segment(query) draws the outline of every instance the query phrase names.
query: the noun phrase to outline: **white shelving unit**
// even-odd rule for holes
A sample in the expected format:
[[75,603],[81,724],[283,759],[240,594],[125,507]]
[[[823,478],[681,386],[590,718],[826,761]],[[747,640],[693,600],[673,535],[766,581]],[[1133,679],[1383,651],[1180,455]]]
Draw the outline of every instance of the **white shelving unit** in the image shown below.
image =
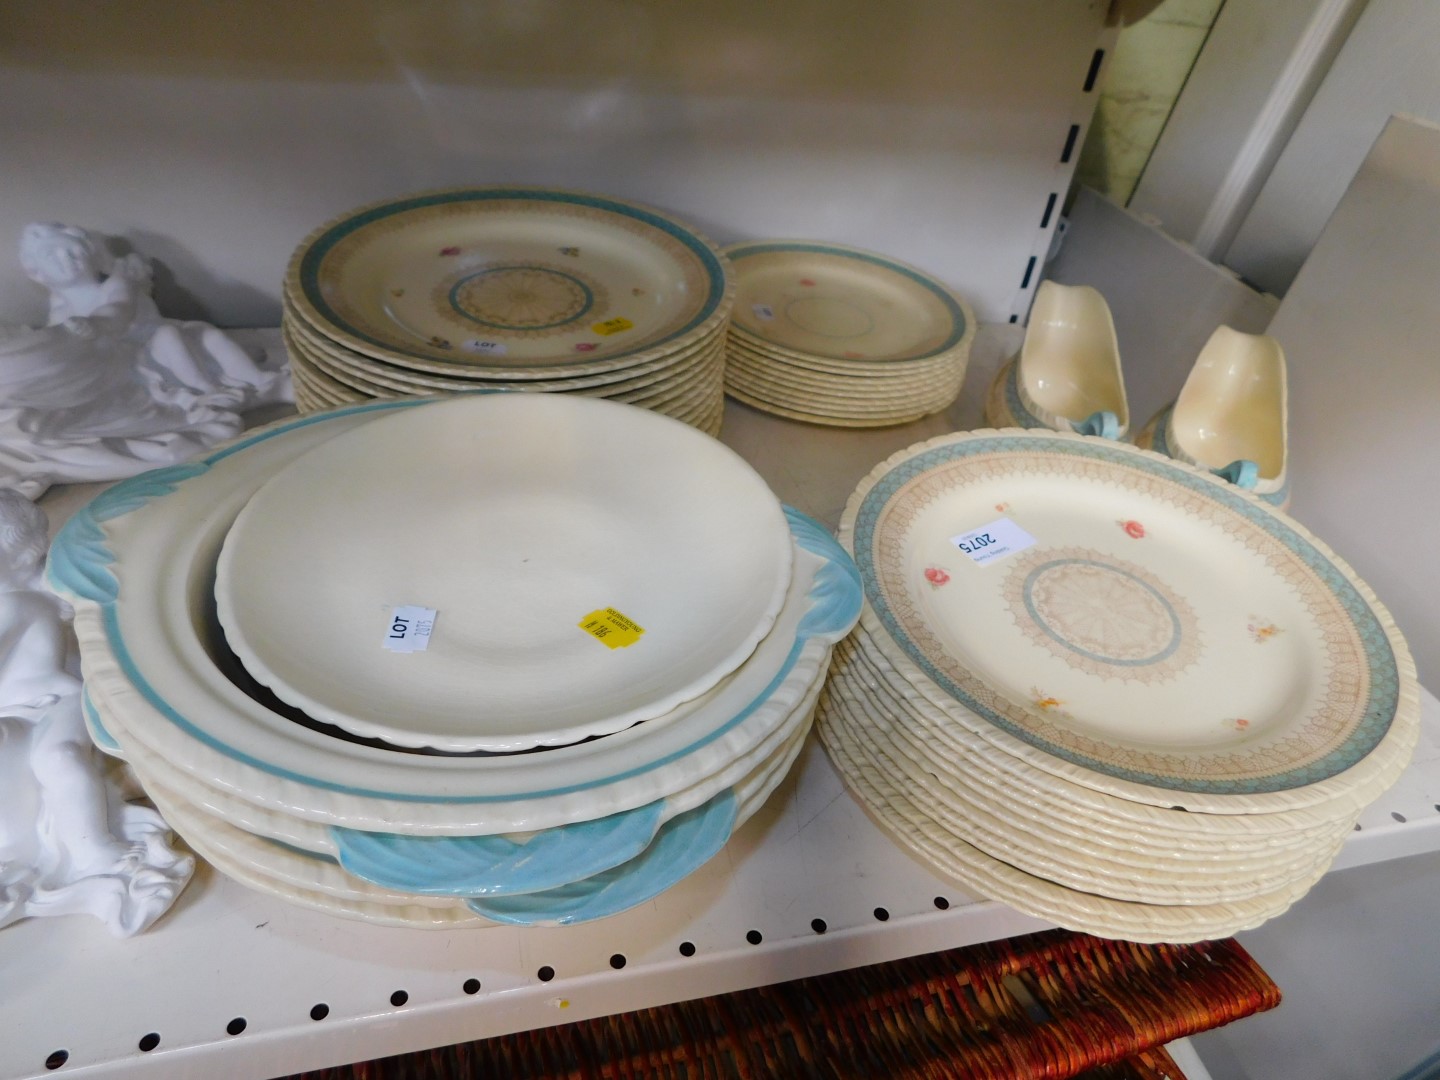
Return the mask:
[[[977,425],[984,386],[1017,337],[1040,276],[1112,41],[1104,0],[915,0],[911,3],[620,5],[561,0],[545,5],[463,7],[374,0],[317,18],[298,5],[168,5],[163,33],[143,0],[119,0],[72,18],[67,4],[15,4],[0,46],[0,122],[8,154],[0,238],[30,221],[58,218],[127,237],[163,263],[162,305],[229,324],[273,321],[278,278],[292,243],[316,223],[359,202],[423,187],[519,181],[590,189],[657,204],[690,219],[720,242],[770,235],[814,236],[880,249],[928,268],[965,294],[985,320],[964,392],[950,412],[904,428],[851,433],[782,422],[731,404],[723,437],[763,473],[782,499],[834,526],[853,484],[888,453],[930,436]],[[0,931],[0,1079],[50,1075],[267,1077],[749,987],[1032,931],[1046,924],[941,880],[889,842],[849,797],[818,747],[811,744],[768,806],[701,872],[647,906],[589,927],[432,933],[370,927],[296,909],[201,870],[175,909],[147,935],[119,942],[86,918],[34,920]],[[1066,249],[1051,269],[1057,280],[1101,285],[1117,314],[1137,420],[1174,395],[1202,338],[1220,321],[1260,331],[1271,306],[1191,253],[1124,221]],[[1364,814],[1336,869],[1440,851],[1440,703],[1427,693],[1416,760],[1394,788]],[[35,321],[41,298],[9,260],[0,267],[0,319]],[[55,526],[97,489],[57,490],[45,500]],[[1082,195],[1076,214],[1119,215]],[[1361,926],[1353,898],[1335,924]],[[1282,951],[1320,955],[1309,940]],[[1328,878],[1334,892],[1357,875]]]
[[[925,868],[886,838],[848,794],[813,739],[788,780],[715,861],[655,901],[611,919],[578,927],[427,932],[376,927],[316,914],[246,890],[203,867],[174,910],[146,935],[120,942],[86,918],[32,920],[0,932],[0,1078],[53,1075],[269,1077],[747,988],[1035,931],[1048,924],[998,903],[981,900]],[[934,434],[977,425],[981,388],[1019,337],[1015,326],[986,326],[977,341],[967,388],[951,412],[902,428],[860,432],[821,429],[774,419],[731,403],[724,439],[762,471],[781,498],[833,525],[856,481],[887,453]],[[1440,848],[1440,701],[1425,695],[1423,740],[1413,765],[1390,793],[1367,812],[1336,866],[1355,866]],[[91,492],[74,488],[46,500],[56,525]],[[273,332],[258,332],[253,340],[273,342]]]

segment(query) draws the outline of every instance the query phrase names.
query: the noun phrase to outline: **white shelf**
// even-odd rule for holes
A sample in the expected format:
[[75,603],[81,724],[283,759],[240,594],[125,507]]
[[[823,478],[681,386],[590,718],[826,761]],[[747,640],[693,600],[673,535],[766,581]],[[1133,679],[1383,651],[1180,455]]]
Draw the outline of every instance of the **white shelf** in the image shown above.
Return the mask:
[[[787,782],[711,864],[649,905],[582,927],[424,932],[375,927],[311,913],[247,890],[203,868],[175,909],[147,934],[120,942],[86,917],[32,920],[0,932],[0,1078],[46,1075],[269,1077],[772,983],[1043,929],[1046,924],[997,903],[978,900],[926,869],[886,839],[848,795],[813,739]],[[967,387],[954,411],[904,428],[854,433],[788,423],[731,405],[724,438],[758,467],[782,498],[833,526],[853,485],[882,457],[921,438],[976,423],[980,391],[1019,330],[985,326],[977,343]],[[1337,865],[1356,865],[1440,848],[1440,703],[1426,694],[1422,749],[1401,782],[1365,816]],[[56,525],[78,504],[84,492],[68,490],[46,500]],[[69,1059],[52,1074],[45,1060],[61,1049]],[[152,1031],[161,1041],[148,1053],[137,1046]],[[329,1015],[313,1021],[310,1010],[323,1002]],[[235,1018],[245,1019],[242,1033],[226,1034]],[[408,995],[403,1006],[390,1003],[397,990]],[[482,985],[473,995],[464,988],[470,978]]]

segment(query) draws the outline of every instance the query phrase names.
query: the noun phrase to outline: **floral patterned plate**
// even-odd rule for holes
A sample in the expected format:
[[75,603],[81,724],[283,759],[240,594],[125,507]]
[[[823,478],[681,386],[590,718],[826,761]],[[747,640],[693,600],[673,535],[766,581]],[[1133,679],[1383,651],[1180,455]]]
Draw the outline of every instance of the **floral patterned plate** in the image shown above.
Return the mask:
[[733,322],[741,331],[778,350],[839,361],[908,363],[966,349],[975,332],[975,319],[957,296],[923,272],[885,256],[839,245],[789,239],[735,244],[724,250],[734,265],[737,285]]
[[380,202],[350,212],[317,229],[296,249],[287,272],[285,295],[300,317],[322,336],[393,366],[451,374],[463,369],[504,378],[548,378],[623,368],[673,352],[725,324],[731,297],[726,261],[709,241],[668,215],[616,199],[550,189],[493,187],[440,191]]
[[847,787],[884,831],[924,861],[978,895],[994,899],[1061,926],[1094,935],[1139,942],[1188,942],[1227,937],[1279,915],[1304,895],[1324,873],[1332,857],[1318,859],[1312,872],[1274,891],[1248,900],[1194,905],[1164,905],[1122,900],[1069,888],[1028,873],[991,856],[963,840],[932,814],[929,806],[904,783],[866,758],[843,714],[825,709],[824,701],[816,729]]
[[725,337],[719,329],[677,350],[645,363],[574,377],[543,379],[481,376],[467,368],[444,374],[412,370],[383,363],[324,338],[297,317],[287,305],[281,321],[292,346],[298,346],[310,357],[318,357],[322,366],[340,369],[332,374],[357,377],[380,386],[411,394],[491,388],[516,388],[531,391],[571,392],[589,390],[596,396],[613,397],[616,393],[658,385],[704,358],[712,355]]
[[[1080,891],[1144,903],[1190,905],[1251,899],[1313,874],[1317,860],[1331,853],[1350,833],[1355,819],[1353,814],[1291,850],[1252,854],[1248,860],[1190,862],[1161,851],[1140,852],[1144,831],[1135,830],[1136,847],[1120,845],[1113,849],[1097,844],[1083,827],[1073,837],[1052,826],[1052,820],[1028,821],[1001,791],[994,797],[938,771],[924,753],[907,756],[903,743],[884,727],[891,719],[886,709],[875,708],[868,695],[845,674],[833,674],[827,683],[828,710],[849,716],[850,733],[870,764],[903,785],[929,816],[969,844],[1021,870]],[[1184,815],[1173,811],[1175,816],[1230,817],[1236,815]]]
[[[1009,813],[1076,836],[1082,843],[1100,843],[1131,859],[1159,852],[1166,860],[1185,859],[1190,853],[1201,860],[1282,858],[1333,832],[1337,822],[1355,819],[1355,807],[1329,802],[1266,813],[1202,814],[1115,797],[1037,768],[1020,757],[997,751],[993,744],[949,716],[913,687],[882,654],[862,626],[857,628],[836,655],[832,676],[863,684],[866,709],[883,713],[882,727],[893,733],[891,742],[904,745],[919,766],[963,788],[987,791],[1005,803]],[[1357,795],[1368,798],[1384,790],[1379,784],[1373,791],[1357,790]]]
[[867,591],[863,623],[883,653],[931,700],[1005,750],[1079,783],[1144,802],[1220,812],[1261,812],[1343,798],[1381,774],[1393,779],[1413,748],[1418,729],[1418,691],[1412,659],[1390,617],[1348,567],[1293,520],[1201,471],[1128,446],[1066,433],[982,431],[940,438],[903,451],[876,468],[851,497],[841,527],[842,542],[852,547]]

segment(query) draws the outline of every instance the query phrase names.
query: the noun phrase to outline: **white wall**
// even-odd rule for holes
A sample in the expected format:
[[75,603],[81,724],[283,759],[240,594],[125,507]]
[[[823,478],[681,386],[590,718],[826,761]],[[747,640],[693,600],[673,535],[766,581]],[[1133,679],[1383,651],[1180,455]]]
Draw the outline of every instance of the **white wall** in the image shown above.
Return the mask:
[[1440,675],[1440,573],[1435,540],[1440,534],[1440,454],[1431,443],[1440,422],[1440,365],[1436,355],[1440,318],[1440,126],[1396,118],[1387,125],[1349,187],[1275,315],[1269,330],[1285,348],[1290,375],[1290,443],[1294,514],[1345,557],[1390,608],[1416,656],[1422,683],[1434,686]]
[[1226,0],[1128,205],[1132,210],[1155,217],[1173,237],[1194,244],[1207,259],[1223,256],[1367,0]]
[[1342,48],[1222,260],[1262,287],[1283,295],[1390,115],[1402,112],[1440,121],[1440,5],[1431,0],[1370,0]]
[[[721,242],[764,235],[823,238],[878,248],[927,268],[969,297],[983,320],[1025,313],[1038,273],[1021,289],[1028,261],[1048,246],[1040,225],[1048,198],[1065,190],[1094,100],[1082,92],[1108,6],[1103,0],[914,0],[898,5],[875,0],[702,0],[677,5],[620,0],[279,3],[194,4],[179,0],[22,0],[5,4],[0,54],[0,244],[32,220],[60,220],[123,235],[170,269],[161,294],[172,313],[206,315],[227,326],[278,323],[278,286],[291,249],[314,226],[358,203],[428,187],[521,181],[581,188],[649,202],[680,214]],[[37,320],[42,296],[9,259],[0,261],[0,319]],[[1072,123],[1080,126],[1069,162],[1060,160]]]

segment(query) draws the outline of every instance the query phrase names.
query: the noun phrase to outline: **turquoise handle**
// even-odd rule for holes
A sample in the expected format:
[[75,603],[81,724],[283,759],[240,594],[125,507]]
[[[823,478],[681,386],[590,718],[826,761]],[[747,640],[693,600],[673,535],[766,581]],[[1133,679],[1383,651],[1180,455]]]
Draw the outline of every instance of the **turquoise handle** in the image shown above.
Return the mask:
[[1258,465],[1255,461],[1247,459],[1239,459],[1222,468],[1213,470],[1214,474],[1245,490],[1252,490],[1258,485],[1259,473]]
[[1119,440],[1119,423],[1117,415],[1113,412],[1106,410],[1102,410],[1094,413],[1081,422],[1072,422],[1074,430],[1080,434],[1100,437],[1111,440]]
[[499,835],[421,836],[359,831],[337,826],[330,826],[340,865],[356,876],[379,886],[426,895],[467,897],[498,896],[551,889],[626,864],[648,848],[660,827],[665,800],[661,799],[631,810],[537,832],[525,841],[515,841]]
[[732,834],[739,808],[733,790],[727,789],[703,804],[672,819],[663,826],[647,850],[628,863],[557,888],[512,896],[476,897],[465,901],[472,911],[493,921],[518,925],[568,925],[606,917],[648,901],[679,882],[715,856]]

